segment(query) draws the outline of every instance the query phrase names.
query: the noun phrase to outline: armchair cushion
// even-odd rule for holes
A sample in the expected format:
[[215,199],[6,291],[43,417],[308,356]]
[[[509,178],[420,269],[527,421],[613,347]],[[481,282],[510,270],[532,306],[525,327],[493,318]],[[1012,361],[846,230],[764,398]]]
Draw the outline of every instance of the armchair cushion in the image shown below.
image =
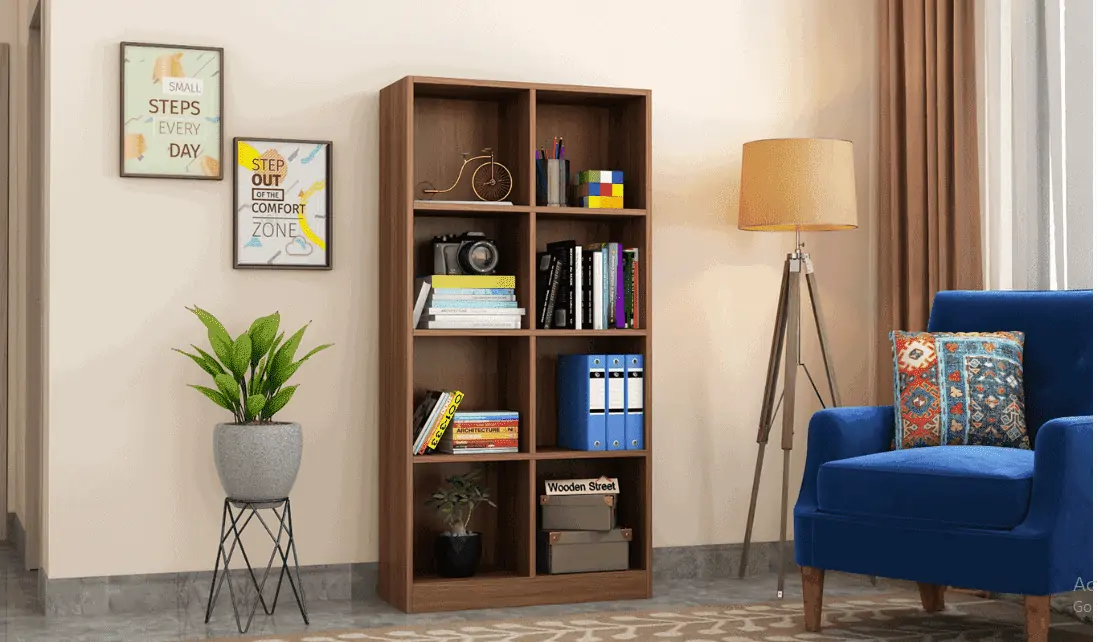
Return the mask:
[[827,462],[820,467],[818,475],[818,505],[821,512],[904,524],[913,528],[974,528],[1004,530],[1012,529],[1023,522],[1028,512],[1033,483],[1034,453],[1028,450],[987,446],[937,446],[892,451]]
[[1022,367],[1023,334],[1016,332],[957,333],[896,332],[890,334],[893,352],[896,415],[894,445],[895,449],[963,444],[1031,448],[1026,428]]

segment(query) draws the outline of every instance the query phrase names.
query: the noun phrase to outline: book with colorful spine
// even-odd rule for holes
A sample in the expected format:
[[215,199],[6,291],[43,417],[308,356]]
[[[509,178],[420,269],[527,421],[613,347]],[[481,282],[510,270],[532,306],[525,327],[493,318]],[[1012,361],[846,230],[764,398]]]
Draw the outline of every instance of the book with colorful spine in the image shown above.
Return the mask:
[[519,444],[519,413],[512,411],[471,411],[455,413],[449,429],[443,436],[437,448],[441,452],[456,454],[466,453],[509,452],[517,452]]

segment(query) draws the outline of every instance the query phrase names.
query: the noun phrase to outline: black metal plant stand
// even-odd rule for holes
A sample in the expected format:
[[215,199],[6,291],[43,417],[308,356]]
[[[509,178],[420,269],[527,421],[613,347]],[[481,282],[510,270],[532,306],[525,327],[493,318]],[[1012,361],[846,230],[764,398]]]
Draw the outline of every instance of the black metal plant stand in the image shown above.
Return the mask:
[[[209,623],[216,600],[223,584],[227,582],[238,631],[242,634],[248,632],[260,603],[268,616],[274,614],[283,580],[287,578],[295,597],[305,624],[309,623],[293,532],[290,502],[288,498],[273,500],[242,500],[225,498],[220,539],[205,619],[205,623]],[[241,538],[244,531],[253,519],[257,519],[270,537],[274,545],[261,581],[257,578]],[[247,584],[239,588],[241,594],[238,600],[231,576],[230,562],[238,547],[243,557],[251,586],[255,589],[256,596],[249,609],[243,602],[251,591]],[[281,566],[274,595],[268,606],[263,591],[274,563],[276,554],[281,561]],[[277,531],[273,530],[261,513],[269,509],[278,520]],[[248,613],[246,623],[241,623],[242,608]],[[291,554],[293,559],[291,572],[289,559]],[[281,541],[286,534],[286,543]],[[234,514],[233,508],[239,509]]]

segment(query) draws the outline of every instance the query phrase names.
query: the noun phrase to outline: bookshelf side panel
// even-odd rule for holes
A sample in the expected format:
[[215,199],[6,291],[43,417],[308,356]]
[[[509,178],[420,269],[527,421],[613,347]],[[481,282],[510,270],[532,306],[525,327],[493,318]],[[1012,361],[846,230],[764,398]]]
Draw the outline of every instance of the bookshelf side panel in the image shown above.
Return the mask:
[[379,219],[380,241],[378,270],[380,309],[379,348],[381,373],[380,381],[379,462],[379,490],[378,513],[386,517],[379,520],[379,592],[386,601],[404,610],[410,606],[411,580],[410,548],[411,518],[407,500],[410,496],[411,465],[407,447],[410,418],[411,343],[410,312],[411,264],[410,211],[411,85],[406,78],[382,90],[380,100]]

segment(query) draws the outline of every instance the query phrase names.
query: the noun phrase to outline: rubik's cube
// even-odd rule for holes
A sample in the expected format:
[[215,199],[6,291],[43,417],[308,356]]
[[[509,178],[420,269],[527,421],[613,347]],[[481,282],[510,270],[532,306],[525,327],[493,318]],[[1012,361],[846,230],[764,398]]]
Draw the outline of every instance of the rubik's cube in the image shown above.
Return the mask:
[[576,205],[589,208],[624,208],[623,197],[624,182],[623,171],[595,170],[586,170],[575,173],[575,191]]

